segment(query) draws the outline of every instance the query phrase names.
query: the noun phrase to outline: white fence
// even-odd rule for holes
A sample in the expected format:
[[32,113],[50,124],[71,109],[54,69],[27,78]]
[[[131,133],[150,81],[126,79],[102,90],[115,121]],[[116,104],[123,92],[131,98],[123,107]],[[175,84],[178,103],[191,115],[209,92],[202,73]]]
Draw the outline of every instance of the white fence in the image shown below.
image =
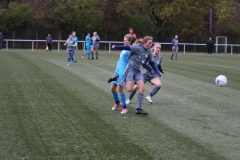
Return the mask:
[[[31,43],[31,48],[33,52],[37,47],[39,41],[40,42],[45,43],[47,41],[45,40],[31,40],[13,39],[5,39],[6,47],[6,51],[8,51],[9,47],[9,42],[12,42],[13,44],[13,49],[14,47],[14,43],[17,42],[27,42]],[[184,55],[186,52],[186,46],[192,46],[193,48],[193,52],[195,52],[195,47],[199,46],[206,47],[206,44],[194,43],[179,43],[179,48],[180,46],[183,53]],[[240,45],[238,44],[217,44],[215,45],[216,49],[217,52],[218,50],[217,46],[218,47],[223,47],[230,48],[230,54],[233,55],[233,51],[234,47],[237,47],[240,52]],[[111,45],[114,44],[123,44],[123,42],[119,41],[101,41],[98,43],[106,45],[105,46],[105,50],[108,50],[110,54],[111,50]],[[62,47],[60,45],[66,41],[64,40],[53,40],[53,43],[57,43],[57,51],[59,52]],[[78,41],[78,43],[82,43],[82,47],[85,52],[85,41]],[[159,42],[163,45],[165,45],[169,46],[169,48],[171,47],[172,43],[163,43]],[[237,53],[239,53],[238,51]]]

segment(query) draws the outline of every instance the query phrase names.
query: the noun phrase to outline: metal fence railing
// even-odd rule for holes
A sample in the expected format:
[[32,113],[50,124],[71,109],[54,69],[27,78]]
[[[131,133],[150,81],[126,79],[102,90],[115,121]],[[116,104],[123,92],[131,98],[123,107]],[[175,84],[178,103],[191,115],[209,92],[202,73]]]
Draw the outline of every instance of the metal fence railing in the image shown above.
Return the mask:
[[[7,51],[12,48],[13,49],[30,49],[33,51],[36,49],[44,49],[46,46],[46,40],[33,40],[13,39],[5,39],[6,51]],[[194,43],[179,43],[179,51],[183,53],[184,54],[186,54],[186,52],[206,52],[207,50],[206,44]],[[240,45],[238,44],[216,44],[215,47],[215,51],[217,51],[217,53],[221,53],[221,52],[225,53],[229,53],[233,56],[233,53],[240,54]],[[111,46],[115,44],[123,44],[123,42],[119,41],[100,41],[100,49],[103,50],[108,50],[109,54],[112,51]],[[58,53],[61,49],[65,49],[66,48],[62,45],[65,43],[65,40],[53,40],[53,49],[57,49]],[[171,51],[171,44],[173,43],[162,43],[160,42],[162,46],[162,50],[167,51]],[[78,48],[84,50],[85,52],[85,41],[78,41]]]

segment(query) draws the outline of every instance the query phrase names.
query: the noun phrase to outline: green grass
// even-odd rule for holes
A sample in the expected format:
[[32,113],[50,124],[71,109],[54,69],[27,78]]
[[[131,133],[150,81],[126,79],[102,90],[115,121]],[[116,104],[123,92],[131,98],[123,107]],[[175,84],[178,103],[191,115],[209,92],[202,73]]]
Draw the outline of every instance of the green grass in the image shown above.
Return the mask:
[[[99,61],[92,61],[80,58],[82,53],[78,51],[77,56],[78,62],[68,68],[64,51],[60,53],[54,52],[50,53],[42,52],[0,52],[0,145],[0,159],[20,159],[24,157],[30,160],[57,159],[115,159],[141,159],[148,160],[152,159],[177,160],[187,159],[191,160],[206,159],[213,160],[240,159],[240,69],[240,56],[179,55],[179,59],[171,61],[168,53],[162,53],[163,57],[162,67],[166,72],[162,80],[163,86],[160,91],[153,99],[153,105],[144,100],[143,109],[150,113],[147,117],[134,115],[136,101],[135,96],[132,104],[128,105],[129,113],[121,116],[120,110],[115,111],[111,110],[114,102],[110,90],[110,85],[106,82],[113,73],[119,56],[119,52],[109,54],[101,52]],[[214,82],[216,77],[221,74],[228,76],[228,84],[224,87],[217,87]],[[146,83],[145,97],[154,86]]]

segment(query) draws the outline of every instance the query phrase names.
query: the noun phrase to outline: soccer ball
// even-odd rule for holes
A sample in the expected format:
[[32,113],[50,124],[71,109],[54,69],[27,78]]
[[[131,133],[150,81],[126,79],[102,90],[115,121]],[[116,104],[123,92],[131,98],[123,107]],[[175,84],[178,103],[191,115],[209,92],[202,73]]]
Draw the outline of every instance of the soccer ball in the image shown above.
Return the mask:
[[227,81],[227,77],[223,75],[220,75],[216,77],[215,81],[216,85],[220,86],[221,87],[225,86],[226,85],[228,80]]

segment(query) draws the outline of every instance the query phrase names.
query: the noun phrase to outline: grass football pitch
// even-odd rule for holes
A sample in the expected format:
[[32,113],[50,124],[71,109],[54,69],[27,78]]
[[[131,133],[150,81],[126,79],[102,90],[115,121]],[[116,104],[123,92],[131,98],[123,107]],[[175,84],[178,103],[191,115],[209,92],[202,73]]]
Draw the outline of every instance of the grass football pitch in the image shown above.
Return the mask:
[[[163,85],[161,89],[152,99],[154,103],[150,104],[144,99],[143,109],[148,112],[148,116],[135,116],[136,95],[128,107],[129,112],[124,115],[119,114],[121,109],[114,111],[110,110],[114,103],[107,80],[113,75],[120,52],[109,53],[100,51],[99,60],[81,59],[82,51],[77,51],[77,63],[68,67],[65,52],[55,52],[49,53],[43,52],[17,51],[1,52],[0,54],[0,160],[15,160],[25,158],[32,160],[56,159],[63,160],[78,159],[149,160],[203,160],[207,159],[214,160],[240,159],[240,56],[236,55],[232,56],[220,55],[209,56],[205,55],[179,55],[178,60],[170,60],[170,53],[162,53],[163,58],[162,67],[166,73],[162,80]],[[215,78],[222,74],[228,77],[228,86],[218,87],[215,83]],[[145,96],[154,88],[147,82]]]

